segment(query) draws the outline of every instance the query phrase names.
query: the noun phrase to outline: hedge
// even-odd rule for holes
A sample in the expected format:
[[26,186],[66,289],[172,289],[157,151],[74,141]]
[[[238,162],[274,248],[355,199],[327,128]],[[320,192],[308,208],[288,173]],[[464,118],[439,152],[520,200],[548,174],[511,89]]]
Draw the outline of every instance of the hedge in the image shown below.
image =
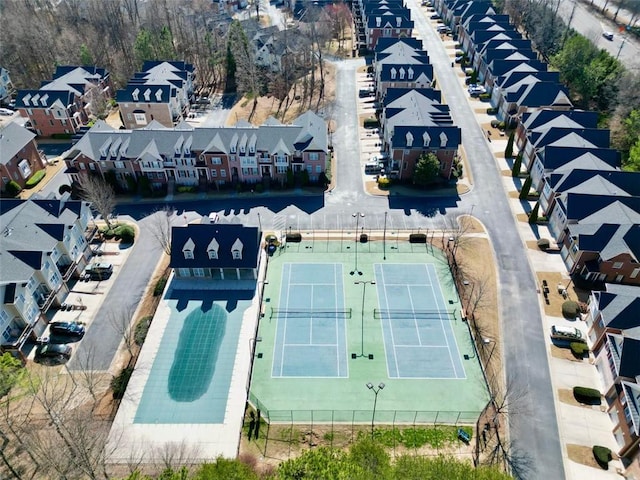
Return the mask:
[[377,182],[378,186],[380,189],[384,189],[389,188],[389,187],[391,183],[390,179],[387,177],[379,177]]
[[587,355],[589,351],[589,348],[587,344],[582,342],[571,342],[570,344],[570,348],[573,355],[578,358],[584,358],[586,353]]
[[134,341],[136,345],[141,346],[143,345],[145,339],[148,332],[151,321],[153,317],[149,315],[144,317],[136,324],[134,332]]
[[158,296],[162,294],[166,285],[168,279],[163,277],[159,279],[156,283],[154,287],[153,294],[153,296]]
[[128,243],[133,243],[135,236],[135,232],[134,228],[129,225],[120,225],[114,229],[114,234],[119,237],[123,242]]
[[122,399],[126,390],[127,385],[133,371],[133,367],[125,367],[120,373],[111,380],[111,386],[113,393],[113,399]]
[[599,405],[601,402],[601,394],[598,390],[591,388],[579,386],[573,387],[573,394],[575,399],[581,403],[592,405]]
[[8,196],[14,197],[18,195],[22,189],[22,188],[16,181],[12,180],[6,185],[5,190]]
[[486,113],[489,115],[496,115],[499,109],[492,107],[486,109]]
[[286,241],[288,242],[299,243],[303,240],[302,239],[301,233],[296,232],[291,234],[291,232],[286,234]]
[[593,454],[596,461],[601,468],[608,471],[608,465],[612,458],[612,453],[610,449],[603,446],[595,445],[592,449]]
[[410,234],[409,238],[409,242],[412,243],[421,243],[426,244],[427,240],[427,238],[426,234],[419,233],[421,234]]
[[580,308],[577,302],[570,300],[566,300],[562,305],[562,313],[564,317],[570,319],[574,319],[580,312]]
[[38,184],[44,177],[46,173],[47,172],[43,169],[36,172],[27,180],[25,184],[25,188],[29,189],[32,188]]

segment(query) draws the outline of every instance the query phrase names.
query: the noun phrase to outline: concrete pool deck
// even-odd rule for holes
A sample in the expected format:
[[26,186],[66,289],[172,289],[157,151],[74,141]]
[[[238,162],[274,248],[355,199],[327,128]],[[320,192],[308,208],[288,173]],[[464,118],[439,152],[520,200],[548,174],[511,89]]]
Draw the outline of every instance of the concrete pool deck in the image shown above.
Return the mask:
[[[166,290],[159,305],[134,370],[112,426],[106,451],[110,463],[128,463],[136,461],[142,463],[152,463],[160,461],[171,452],[191,461],[212,460],[220,456],[233,459],[237,456],[245,407],[251,364],[251,352],[260,311],[260,299],[267,262],[265,252],[260,251],[261,260],[257,284],[249,307],[243,313],[224,416],[223,423],[135,423],[135,417],[170,319],[174,309],[170,301],[165,299]],[[174,278],[172,273],[167,284],[169,288]]]

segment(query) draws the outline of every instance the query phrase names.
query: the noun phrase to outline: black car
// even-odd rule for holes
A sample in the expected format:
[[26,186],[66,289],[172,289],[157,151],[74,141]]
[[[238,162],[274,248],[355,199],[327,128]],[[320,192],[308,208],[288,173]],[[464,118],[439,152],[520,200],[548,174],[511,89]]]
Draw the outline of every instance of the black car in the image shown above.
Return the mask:
[[35,357],[35,362],[52,361],[62,361],[67,360],[71,357],[72,347],[65,344],[59,344],[45,343],[47,344],[40,345],[36,348]]
[[62,322],[54,322],[50,324],[50,334],[82,337],[85,333],[85,326],[75,322]]

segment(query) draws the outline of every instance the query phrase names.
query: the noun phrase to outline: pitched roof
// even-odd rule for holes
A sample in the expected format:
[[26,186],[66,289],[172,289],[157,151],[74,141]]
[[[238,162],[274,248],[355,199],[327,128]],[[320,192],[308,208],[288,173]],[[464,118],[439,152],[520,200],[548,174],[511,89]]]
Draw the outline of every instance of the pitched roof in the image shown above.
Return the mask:
[[604,224],[614,219],[620,224],[636,224],[640,223],[640,197],[621,197],[613,195],[594,195],[579,193],[569,193],[558,195],[557,205],[565,212],[567,219],[585,224],[591,223],[598,224]]
[[[171,233],[171,253],[170,268],[254,268],[258,266],[260,240],[260,230],[256,227],[247,227],[235,224],[190,224],[183,227],[173,227]],[[238,241],[241,241],[241,258],[234,259],[232,251],[238,247]],[[184,248],[190,249],[193,255],[192,259],[185,258]],[[216,249],[217,258],[211,258],[207,250]]]
[[0,164],[6,165],[29,143],[33,141],[36,135],[27,129],[14,122],[7,122],[0,130]]
[[628,329],[640,328],[640,288],[635,287],[636,295],[617,294],[605,291],[594,292],[593,295],[597,303],[597,308],[601,313],[604,326],[624,331]]
[[609,261],[623,254],[629,254],[637,263],[640,258],[640,225],[618,224],[590,224],[581,223],[568,226],[570,236],[575,238],[580,250],[586,252],[598,252],[601,258],[605,261]]

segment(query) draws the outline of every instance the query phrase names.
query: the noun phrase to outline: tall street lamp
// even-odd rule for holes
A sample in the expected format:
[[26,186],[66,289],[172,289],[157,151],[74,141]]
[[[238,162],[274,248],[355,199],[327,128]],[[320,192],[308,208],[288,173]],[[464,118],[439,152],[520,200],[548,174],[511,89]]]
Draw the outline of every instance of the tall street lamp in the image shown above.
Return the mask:
[[378,393],[385,388],[385,384],[381,382],[377,388],[370,382],[365,385],[369,390],[373,391],[374,395],[375,395],[374,400],[373,411],[371,425],[371,435],[372,441],[374,436],[374,425],[377,402]]
[[364,274],[358,269],[358,238],[359,220],[361,217],[364,218],[365,214],[360,212],[352,213],[352,217],[356,218],[355,244],[355,264],[354,269],[350,273],[350,275],[356,274],[360,275]]
[[[364,312],[365,304],[366,288],[368,284],[372,285],[376,284],[375,280],[368,280],[366,281],[356,281],[353,283],[357,285],[362,284],[363,286],[362,296],[361,319],[361,354],[359,355],[352,353],[352,358],[365,357],[364,350]],[[373,354],[369,354],[368,357],[369,359],[373,359]]]

